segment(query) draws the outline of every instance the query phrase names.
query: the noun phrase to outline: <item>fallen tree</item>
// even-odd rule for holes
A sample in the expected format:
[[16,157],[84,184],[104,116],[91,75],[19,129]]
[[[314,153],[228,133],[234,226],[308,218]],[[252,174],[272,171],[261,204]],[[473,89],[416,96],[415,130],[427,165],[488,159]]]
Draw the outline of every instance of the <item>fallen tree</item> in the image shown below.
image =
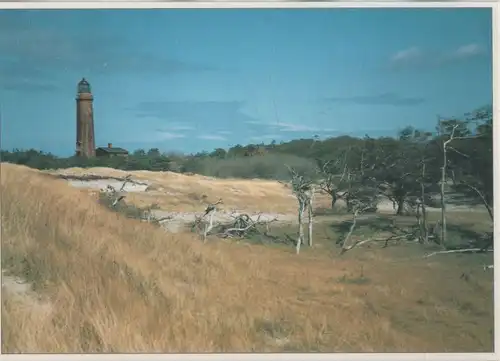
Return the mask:
[[262,215],[261,213],[257,215],[257,219],[253,219],[249,214],[243,213],[229,215],[233,219],[230,221],[215,221],[215,216],[218,211],[217,205],[224,203],[221,198],[216,203],[210,204],[207,206],[203,214],[195,216],[195,220],[191,226],[191,231],[198,233],[205,243],[209,235],[213,235],[222,238],[240,239],[247,238],[253,235],[258,234],[271,238],[269,228],[270,224],[277,221],[277,217],[270,220],[261,220]]

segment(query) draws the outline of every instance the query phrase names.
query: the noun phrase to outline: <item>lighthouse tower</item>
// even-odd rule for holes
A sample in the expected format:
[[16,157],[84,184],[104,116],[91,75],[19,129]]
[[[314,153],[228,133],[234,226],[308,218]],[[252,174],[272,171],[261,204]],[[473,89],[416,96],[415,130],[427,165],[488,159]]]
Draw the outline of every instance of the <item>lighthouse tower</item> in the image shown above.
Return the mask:
[[93,97],[90,85],[84,77],[78,84],[76,102],[77,113],[76,118],[77,126],[76,155],[82,157],[95,157],[94,119],[93,116]]

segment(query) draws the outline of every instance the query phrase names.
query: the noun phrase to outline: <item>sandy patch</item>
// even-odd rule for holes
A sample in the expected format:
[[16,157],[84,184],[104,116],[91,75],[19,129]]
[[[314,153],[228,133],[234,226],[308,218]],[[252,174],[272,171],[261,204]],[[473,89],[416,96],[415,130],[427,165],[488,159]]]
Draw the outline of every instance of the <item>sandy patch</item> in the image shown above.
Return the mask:
[[6,270],[2,270],[2,292],[5,296],[10,297],[18,302],[23,306],[29,308],[34,312],[43,312],[43,314],[49,315],[52,311],[52,304],[42,300],[35,292],[31,290],[31,284],[17,277],[6,274]]
[[[119,181],[112,179],[101,179],[99,180],[68,180],[68,183],[72,186],[78,188],[99,189],[106,189],[107,186],[111,186],[118,191],[123,185],[123,181]],[[132,182],[127,182],[124,187],[122,191],[129,192],[145,192],[149,185],[149,184],[138,183]]]

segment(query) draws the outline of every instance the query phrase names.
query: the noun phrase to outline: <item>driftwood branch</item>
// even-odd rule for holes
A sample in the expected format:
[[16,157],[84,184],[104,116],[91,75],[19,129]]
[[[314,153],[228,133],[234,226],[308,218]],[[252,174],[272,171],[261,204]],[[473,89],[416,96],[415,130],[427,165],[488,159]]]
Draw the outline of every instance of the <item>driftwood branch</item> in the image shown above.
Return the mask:
[[[265,221],[260,221],[261,214],[258,215],[256,220],[254,220],[247,214],[241,214],[232,218],[234,218],[233,223],[229,227],[222,230],[218,235],[224,238],[233,238],[237,237],[239,238],[247,236],[249,231],[256,231],[260,233],[268,234],[269,230],[269,225],[274,222],[278,220],[277,218]],[[265,226],[266,228],[264,232],[260,232],[258,229],[258,226]]]
[[213,221],[214,216],[216,212],[216,211],[215,207],[214,209],[205,213],[205,215],[207,215],[209,216],[209,220],[208,224],[205,225],[205,227],[203,235],[203,242],[206,243],[208,233],[212,230],[214,226]]
[[387,248],[388,246],[389,241],[398,241],[407,240],[411,237],[412,233],[406,233],[408,234],[398,235],[391,235],[390,237],[384,238],[375,238],[357,241],[352,244],[348,245],[344,244],[342,247],[341,254],[342,254],[356,247],[358,247],[368,243],[380,242],[384,242],[384,244],[381,248]]
[[[208,235],[213,234],[219,237],[226,238],[240,238],[248,236],[249,232],[254,231],[265,234],[269,233],[269,225],[279,219],[277,217],[270,220],[261,220],[262,214],[258,214],[257,219],[252,219],[252,217],[247,214],[231,214],[230,216],[233,220],[226,223],[213,221],[218,210],[217,205],[222,204],[222,199],[219,199],[219,201],[213,204],[209,204],[202,215],[196,216],[192,228],[193,232],[196,229],[206,244]],[[265,231],[259,230],[260,225],[265,227]]]
[[350,250],[358,246],[371,242],[377,241],[379,240],[374,239],[368,239],[366,240],[358,241],[348,246],[343,246],[340,255],[341,253],[341,255]]
[[489,252],[493,252],[493,250],[492,249],[488,249],[486,250],[482,248],[467,248],[463,249],[449,250],[433,252],[424,256],[423,258],[427,258],[433,256],[441,254],[461,253],[478,253]]
[[108,184],[105,189],[101,189],[101,192],[106,193],[107,193],[112,197],[110,198],[114,198],[111,204],[113,208],[114,207],[122,200],[126,197],[124,190],[125,187],[128,182],[131,182],[131,175],[129,174],[123,179],[123,183],[118,191],[112,186]]
[[207,237],[216,225],[214,223],[214,217],[218,209],[217,208],[218,205],[223,203],[222,199],[220,199],[216,202],[208,205],[205,210],[203,214],[199,215],[195,215],[195,219],[192,225],[191,230],[199,234],[202,239],[204,243],[206,243]]
[[123,191],[124,188],[126,184],[130,181],[131,177],[130,173],[129,175],[126,176],[122,185],[119,191],[119,192]]

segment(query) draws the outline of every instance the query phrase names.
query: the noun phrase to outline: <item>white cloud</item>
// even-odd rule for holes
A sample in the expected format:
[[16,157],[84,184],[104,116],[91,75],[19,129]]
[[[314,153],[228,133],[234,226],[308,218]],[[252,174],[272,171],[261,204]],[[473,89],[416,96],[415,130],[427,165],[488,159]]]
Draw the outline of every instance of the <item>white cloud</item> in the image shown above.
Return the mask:
[[248,120],[244,122],[248,124],[259,125],[263,125],[268,124],[258,120]]
[[412,46],[412,47],[398,51],[391,58],[391,62],[396,63],[405,62],[414,60],[422,56],[422,50],[416,46]]
[[174,125],[168,128],[172,130],[178,130],[176,131],[183,130],[192,130],[196,129],[192,126],[186,125]]
[[212,135],[208,134],[206,135],[200,135],[196,137],[199,139],[207,140],[222,141],[227,140],[227,138],[226,138],[221,135]]
[[185,136],[184,134],[167,132],[158,132],[158,137],[156,138],[159,138],[163,140],[169,139],[184,138]]
[[482,48],[479,44],[472,43],[472,44],[463,45],[461,46],[453,52],[453,55],[457,57],[466,57],[475,56],[481,53],[483,49]]
[[141,129],[131,129],[127,131],[127,134],[123,134],[116,137],[120,139],[121,142],[133,143],[131,142],[138,143],[136,142],[148,143],[161,142],[167,140],[185,138],[185,134],[163,131],[153,131],[145,132]]
[[310,126],[301,124],[287,123],[280,122],[278,123],[270,123],[259,121],[255,121],[248,121],[245,123],[256,125],[260,125],[271,128],[275,131],[286,132],[329,132],[336,131],[335,129],[318,127],[316,126]]
[[216,131],[216,133],[226,135],[232,134],[232,132],[227,130],[218,130],[220,131]]
[[476,43],[460,45],[458,48],[438,51],[425,51],[419,47],[413,46],[397,52],[390,57],[390,65],[395,68],[408,67],[406,66],[412,67],[416,66],[421,67],[438,67],[459,61],[476,57],[484,53],[484,48],[480,45]]
[[184,124],[180,123],[170,123],[172,124],[167,124],[161,128],[157,129],[158,132],[162,132],[179,131],[183,131],[194,130],[195,128],[191,125]]

